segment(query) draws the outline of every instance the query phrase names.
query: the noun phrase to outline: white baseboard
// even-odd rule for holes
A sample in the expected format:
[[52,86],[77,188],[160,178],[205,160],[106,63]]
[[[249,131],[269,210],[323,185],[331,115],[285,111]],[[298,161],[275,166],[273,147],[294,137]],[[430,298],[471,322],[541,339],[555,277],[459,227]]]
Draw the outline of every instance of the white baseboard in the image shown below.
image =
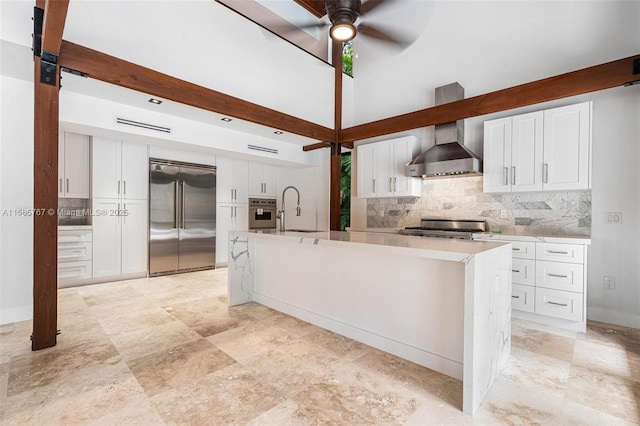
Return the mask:
[[587,307],[587,316],[588,320],[601,322],[640,329],[640,315],[617,312],[596,308]]

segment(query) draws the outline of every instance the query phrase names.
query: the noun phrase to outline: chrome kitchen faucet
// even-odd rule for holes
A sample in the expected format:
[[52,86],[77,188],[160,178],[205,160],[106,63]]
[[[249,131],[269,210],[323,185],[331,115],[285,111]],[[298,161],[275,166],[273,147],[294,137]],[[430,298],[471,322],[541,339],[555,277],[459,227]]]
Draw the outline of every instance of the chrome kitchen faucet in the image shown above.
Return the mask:
[[300,194],[297,188],[293,186],[288,186],[283,190],[282,197],[281,209],[277,211],[276,218],[280,220],[280,230],[281,232],[285,230],[285,194],[288,189],[292,189],[296,191],[297,195],[297,199],[296,216],[301,216],[300,199]]

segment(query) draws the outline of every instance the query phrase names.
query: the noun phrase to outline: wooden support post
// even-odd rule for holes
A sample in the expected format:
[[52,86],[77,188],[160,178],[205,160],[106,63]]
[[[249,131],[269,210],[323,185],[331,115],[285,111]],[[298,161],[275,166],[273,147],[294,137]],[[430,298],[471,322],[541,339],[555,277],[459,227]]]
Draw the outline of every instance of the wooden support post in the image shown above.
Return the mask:
[[56,346],[57,324],[57,252],[58,162],[59,102],[59,81],[57,77],[55,85],[40,83],[41,57],[35,57],[34,106],[34,208],[43,214],[34,214],[33,257],[33,319],[32,350]]
[[340,230],[341,196],[340,197],[341,169],[341,146],[337,141],[339,140],[342,123],[342,64],[343,60],[342,53],[342,43],[334,40],[332,46],[332,63],[334,67],[335,76],[334,97],[334,125],[335,133],[334,142],[331,147],[330,196],[330,230]]
[[[60,71],[58,61],[69,0],[37,0],[34,21],[34,200],[33,231],[33,317],[32,350],[37,350],[57,345],[57,257],[58,159]],[[35,16],[43,18],[40,26]]]

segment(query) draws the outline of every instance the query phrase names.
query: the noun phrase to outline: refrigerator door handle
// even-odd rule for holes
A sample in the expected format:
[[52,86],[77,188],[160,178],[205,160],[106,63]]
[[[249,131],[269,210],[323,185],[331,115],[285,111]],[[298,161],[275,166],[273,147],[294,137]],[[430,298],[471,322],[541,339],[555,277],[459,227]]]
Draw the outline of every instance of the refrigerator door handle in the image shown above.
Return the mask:
[[179,196],[178,185],[178,181],[174,181],[174,224],[173,228],[178,228],[178,214]]
[[182,191],[181,197],[182,197],[181,209],[182,219],[182,229],[186,229],[185,216],[186,216],[185,203],[185,180],[181,181]]

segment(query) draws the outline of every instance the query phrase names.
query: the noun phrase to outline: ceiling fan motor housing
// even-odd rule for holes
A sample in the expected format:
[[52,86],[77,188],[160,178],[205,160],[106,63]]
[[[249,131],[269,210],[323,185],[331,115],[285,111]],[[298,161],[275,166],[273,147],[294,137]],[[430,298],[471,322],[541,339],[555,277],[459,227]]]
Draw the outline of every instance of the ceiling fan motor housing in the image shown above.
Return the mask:
[[361,0],[327,0],[325,6],[328,17],[332,24],[335,24],[339,22],[347,22],[354,24],[361,11]]

